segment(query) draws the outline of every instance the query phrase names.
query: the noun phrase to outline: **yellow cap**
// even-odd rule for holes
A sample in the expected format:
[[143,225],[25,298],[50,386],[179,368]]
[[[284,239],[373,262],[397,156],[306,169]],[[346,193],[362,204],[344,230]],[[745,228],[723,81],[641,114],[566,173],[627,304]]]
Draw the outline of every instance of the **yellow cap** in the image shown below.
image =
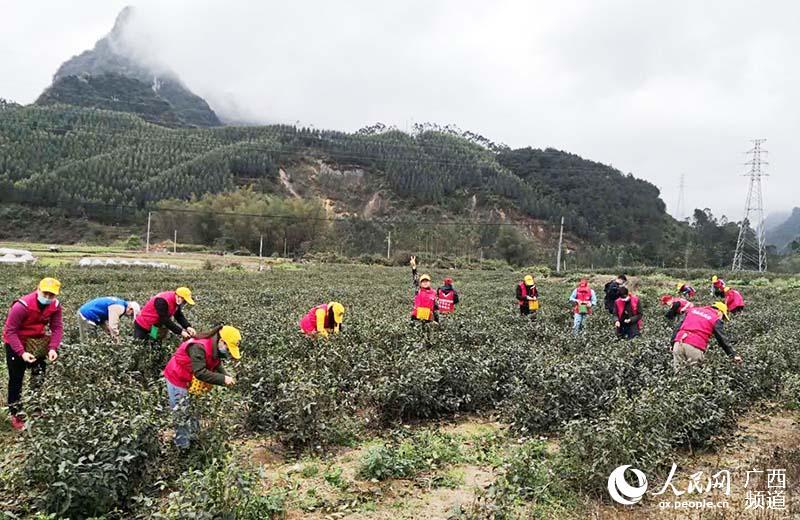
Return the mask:
[[712,282],[713,283],[718,281],[718,277],[715,275],[713,275],[711,280]]
[[345,312],[345,307],[341,303],[337,302],[331,302],[328,306],[333,312],[334,320],[336,324],[341,324],[343,320],[343,316]]
[[726,320],[730,319],[728,312],[728,308],[726,304],[722,302],[716,302],[711,306],[714,308],[720,311],[723,315]]
[[723,292],[726,293],[730,291],[732,289],[729,287],[724,287]]
[[52,294],[58,295],[60,291],[61,283],[57,279],[48,277],[43,279],[39,282],[38,289],[44,292],[54,293]]
[[534,280],[533,276],[529,275],[526,275],[524,278],[524,283],[527,285],[532,285],[534,284]]
[[680,291],[685,284],[683,282],[679,282],[677,285],[676,290]]
[[430,275],[426,274],[424,274],[420,276],[420,282],[425,281],[431,281],[431,279]]
[[228,350],[233,358],[238,360],[242,356],[239,347],[241,339],[241,332],[235,327],[226,325],[221,328],[219,332],[220,338],[224,341],[228,348]]
[[185,300],[185,301],[191,305],[194,305],[195,303],[192,297],[192,294],[190,289],[186,287],[180,287],[174,292],[179,296]]

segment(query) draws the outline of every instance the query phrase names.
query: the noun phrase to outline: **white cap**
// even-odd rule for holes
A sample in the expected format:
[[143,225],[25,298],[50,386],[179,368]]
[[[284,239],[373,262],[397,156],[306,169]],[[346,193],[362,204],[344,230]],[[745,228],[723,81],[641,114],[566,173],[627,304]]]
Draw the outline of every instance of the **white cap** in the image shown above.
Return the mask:
[[140,312],[141,310],[140,306],[137,302],[133,301],[129,301],[131,302],[128,302],[128,306],[133,309],[133,317],[136,318]]

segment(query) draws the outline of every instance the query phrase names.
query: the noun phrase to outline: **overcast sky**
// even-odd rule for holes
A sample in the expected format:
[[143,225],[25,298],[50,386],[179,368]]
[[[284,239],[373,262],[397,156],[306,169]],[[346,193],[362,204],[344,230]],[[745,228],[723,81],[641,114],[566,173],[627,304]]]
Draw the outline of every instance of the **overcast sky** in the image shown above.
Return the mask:
[[370,0],[267,1],[153,0],[82,0],[78,2],[28,0],[3,2],[0,20],[0,96],[22,103],[33,103],[62,62],[90,47],[110,30],[117,14],[128,3],[138,7],[133,37],[142,42],[142,50],[176,71],[188,86],[222,112],[238,110],[241,118],[352,130],[378,121],[404,128],[414,122],[452,123],[512,146],[554,147],[614,166],[659,185],[669,211],[674,213],[680,174],[686,173],[686,208],[706,207],[740,220],[747,187],[743,163],[752,138],[765,136],[770,154],[764,201],[769,212],[800,205],[795,167],[800,161],[800,147],[792,142],[800,133],[800,73],[796,64],[800,43],[800,3],[793,1],[520,1],[408,0],[393,3]]

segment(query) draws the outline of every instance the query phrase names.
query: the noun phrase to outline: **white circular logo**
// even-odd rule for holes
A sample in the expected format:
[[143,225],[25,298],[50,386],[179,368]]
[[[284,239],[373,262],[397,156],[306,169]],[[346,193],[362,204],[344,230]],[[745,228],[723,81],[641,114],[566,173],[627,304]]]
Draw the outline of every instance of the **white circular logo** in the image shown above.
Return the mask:
[[[639,502],[644,495],[648,486],[647,479],[643,472],[628,465],[623,465],[615,469],[610,475],[608,481],[608,491],[612,499],[618,503],[624,505],[633,505]],[[629,484],[625,477],[625,472],[629,467],[638,480],[638,486],[633,486]]]

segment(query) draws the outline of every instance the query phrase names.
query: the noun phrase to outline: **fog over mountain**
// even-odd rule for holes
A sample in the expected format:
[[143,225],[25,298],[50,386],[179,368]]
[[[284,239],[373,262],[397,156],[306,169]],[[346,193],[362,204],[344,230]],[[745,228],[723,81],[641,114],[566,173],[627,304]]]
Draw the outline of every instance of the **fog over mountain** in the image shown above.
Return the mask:
[[[556,147],[607,163],[659,185],[669,210],[674,212],[680,173],[687,174],[686,209],[706,207],[739,220],[747,187],[743,163],[750,138],[767,137],[771,176],[765,181],[765,202],[769,211],[788,210],[796,204],[794,167],[800,156],[791,139],[799,132],[800,73],[790,65],[800,41],[795,25],[800,5],[787,1],[759,5],[756,24],[752,3],[724,1],[697,2],[542,2],[412,1],[394,5],[364,1],[277,3],[141,0],[124,39],[143,60],[170,68],[191,91],[205,99],[223,119],[247,122],[284,122],[350,131],[379,120],[403,128],[420,121],[451,122],[513,146]],[[43,2],[7,4],[0,22],[0,96],[26,103],[33,102],[51,82],[54,70],[71,57],[93,47],[128,2],[90,0],[81,3]]]

